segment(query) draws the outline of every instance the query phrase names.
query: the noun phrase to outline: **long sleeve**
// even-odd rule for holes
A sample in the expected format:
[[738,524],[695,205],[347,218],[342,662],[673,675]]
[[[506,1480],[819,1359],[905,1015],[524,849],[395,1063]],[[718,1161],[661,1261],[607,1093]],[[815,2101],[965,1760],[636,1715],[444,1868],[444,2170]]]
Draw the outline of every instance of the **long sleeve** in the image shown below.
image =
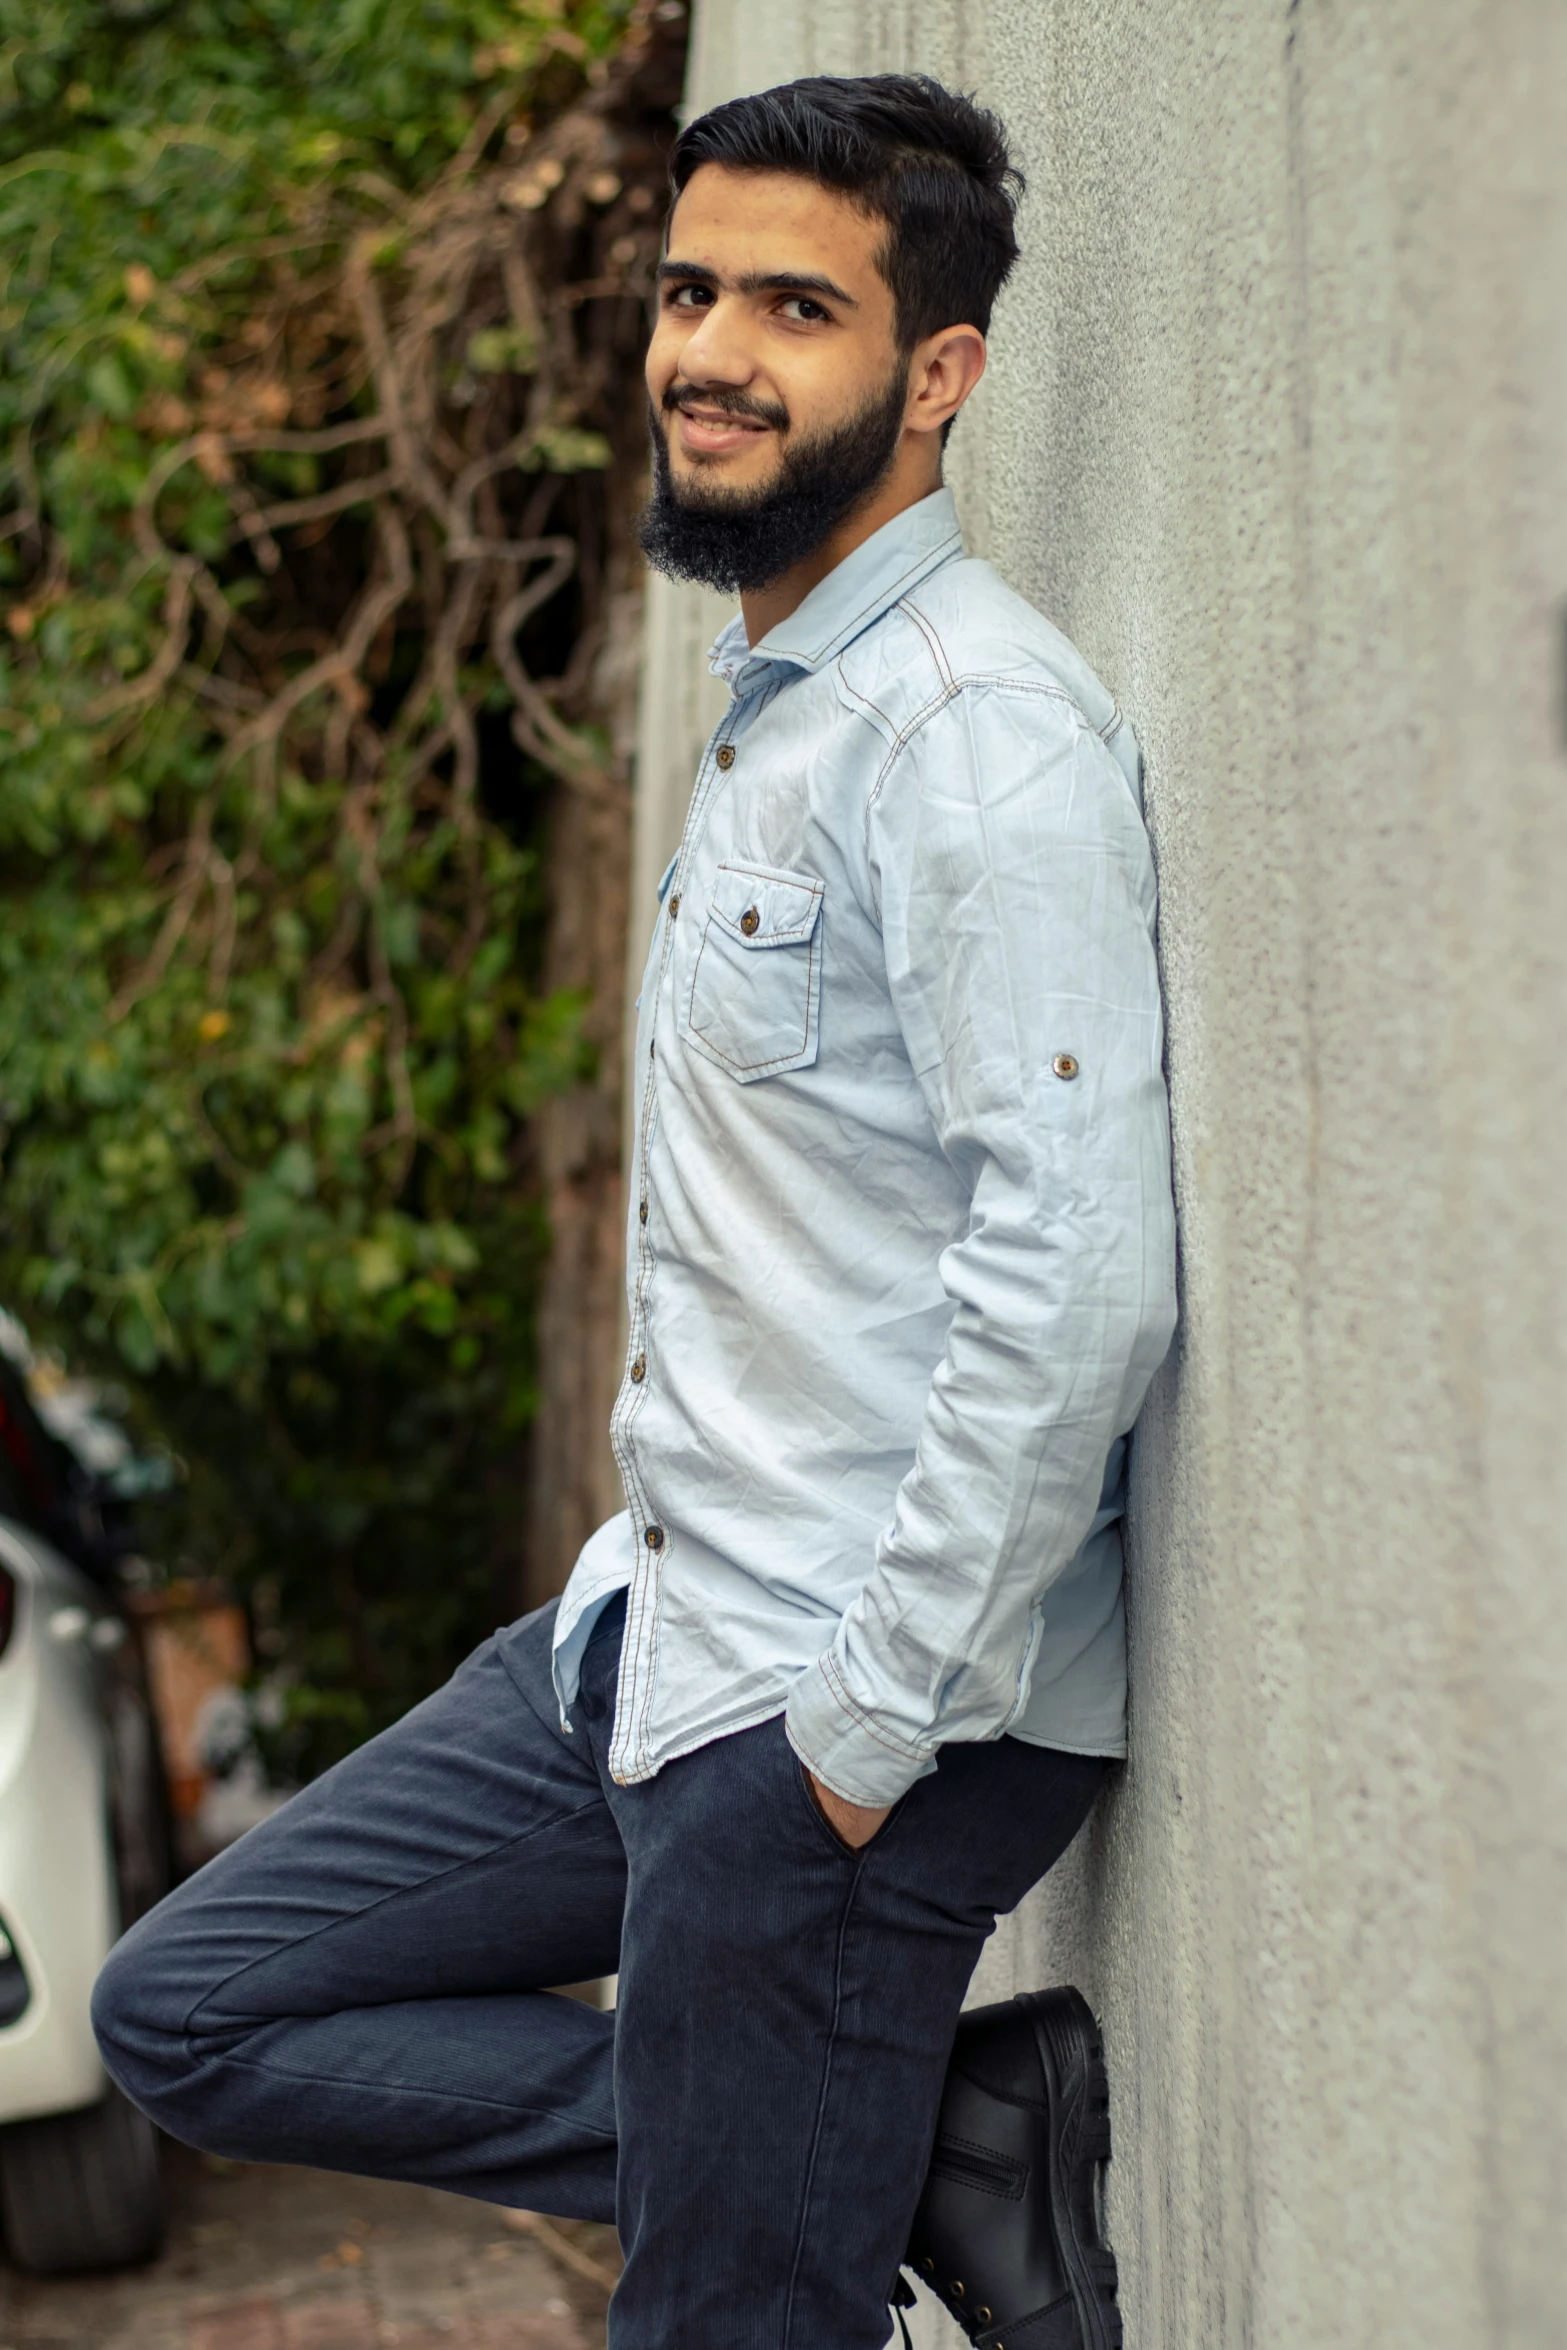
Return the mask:
[[1150,850],[1130,787],[1112,755],[1065,697],[1012,682],[966,685],[904,742],[872,797],[867,834],[893,1005],[939,1147],[971,1199],[966,1229],[942,1254],[941,1277],[953,1311],[916,1446],[865,1583],[818,1662],[795,1682],[785,1717],[793,1748],[828,1787],[852,1802],[890,1804],[925,1771],[940,1744],[1000,1735],[1025,1702],[1040,1637],[1040,1599],[1078,1554],[1097,1512],[1107,1455],[1132,1422],[1174,1329],[1174,1237]]

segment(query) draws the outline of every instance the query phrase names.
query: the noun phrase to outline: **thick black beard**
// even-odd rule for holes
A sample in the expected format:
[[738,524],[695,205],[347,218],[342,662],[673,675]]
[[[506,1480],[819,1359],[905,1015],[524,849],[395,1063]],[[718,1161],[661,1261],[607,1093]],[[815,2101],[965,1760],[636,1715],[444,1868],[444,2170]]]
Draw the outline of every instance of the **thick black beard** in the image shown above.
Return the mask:
[[640,543],[651,565],[667,574],[731,592],[763,588],[815,553],[835,529],[880,486],[892,464],[901,437],[907,397],[907,370],[900,370],[843,424],[785,447],[776,478],[760,490],[741,491],[673,481],[663,418],[650,407],[653,466],[653,490],[638,523]]

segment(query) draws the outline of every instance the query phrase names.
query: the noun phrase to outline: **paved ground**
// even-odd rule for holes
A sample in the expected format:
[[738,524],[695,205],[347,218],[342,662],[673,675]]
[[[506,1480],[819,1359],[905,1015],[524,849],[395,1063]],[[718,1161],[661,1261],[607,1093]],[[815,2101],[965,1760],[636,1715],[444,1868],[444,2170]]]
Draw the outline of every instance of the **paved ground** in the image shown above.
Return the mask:
[[553,2236],[519,2216],[431,2191],[305,2171],[218,2164],[172,2149],[169,2156],[174,2222],[166,2255],[147,2269],[103,2278],[54,2281],[29,2280],[0,2265],[0,2350],[603,2350],[607,2282],[620,2265],[612,2230],[552,2222]]

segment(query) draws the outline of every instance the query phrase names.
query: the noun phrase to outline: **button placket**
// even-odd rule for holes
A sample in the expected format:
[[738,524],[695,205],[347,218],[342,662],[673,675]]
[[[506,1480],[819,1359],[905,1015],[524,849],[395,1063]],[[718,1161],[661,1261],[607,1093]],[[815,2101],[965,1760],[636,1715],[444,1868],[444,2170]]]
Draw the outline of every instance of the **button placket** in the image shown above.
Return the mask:
[[[652,1688],[646,1629],[656,1610],[656,1587],[667,1545],[666,1529],[655,1520],[638,1473],[633,1430],[636,1411],[647,1394],[647,1324],[650,1287],[656,1264],[649,1227],[651,1201],[650,1152],[657,1111],[657,1020],[669,966],[680,897],[677,887],[705,824],[718,772],[728,773],[735,761],[734,744],[716,739],[735,717],[732,709],[721,722],[705,754],[672,877],[651,1014],[655,1033],[650,1037],[637,1146],[638,1210],[635,1287],[627,1374],[612,1417],[611,1442],[640,1539],[641,1556],[628,1593],[627,1637],[623,1653],[617,1730],[611,1760],[612,1774],[623,1784],[644,1769]],[[653,1606],[648,1603],[648,1584],[653,1583]]]

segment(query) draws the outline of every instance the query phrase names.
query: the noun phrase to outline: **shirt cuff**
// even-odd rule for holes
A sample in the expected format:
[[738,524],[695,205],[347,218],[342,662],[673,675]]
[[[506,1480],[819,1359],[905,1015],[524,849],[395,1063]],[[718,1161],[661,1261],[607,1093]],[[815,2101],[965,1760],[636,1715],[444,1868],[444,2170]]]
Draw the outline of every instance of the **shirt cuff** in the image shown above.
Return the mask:
[[936,1770],[935,1755],[896,1736],[858,1707],[845,1688],[829,1651],[801,1675],[792,1689],[785,1712],[785,1729],[792,1749],[819,1782],[842,1800],[870,1808],[889,1807],[900,1799],[917,1780]]

